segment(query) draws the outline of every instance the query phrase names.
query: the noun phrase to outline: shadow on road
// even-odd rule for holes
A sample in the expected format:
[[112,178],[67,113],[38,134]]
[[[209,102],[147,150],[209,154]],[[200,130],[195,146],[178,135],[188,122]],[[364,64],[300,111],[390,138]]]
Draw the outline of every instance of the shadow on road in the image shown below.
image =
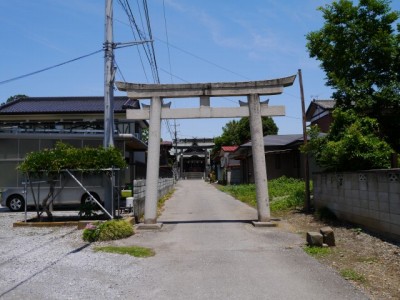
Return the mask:
[[250,224],[255,220],[188,220],[184,221],[162,221],[163,224],[204,224],[211,223],[209,224],[216,223],[241,223]]

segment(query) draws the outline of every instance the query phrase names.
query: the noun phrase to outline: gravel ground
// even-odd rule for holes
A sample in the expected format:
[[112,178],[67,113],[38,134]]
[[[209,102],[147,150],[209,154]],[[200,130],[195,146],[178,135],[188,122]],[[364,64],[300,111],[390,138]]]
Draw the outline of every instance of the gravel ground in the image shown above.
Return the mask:
[[[138,259],[127,255],[110,254],[93,252],[90,245],[81,240],[82,232],[73,227],[33,228],[25,227],[12,228],[13,222],[24,219],[24,213],[13,213],[4,208],[0,208],[0,294],[0,299],[103,299],[128,298],[124,286],[131,284],[140,273],[140,268],[135,264]],[[66,277],[61,274],[73,274]],[[34,216],[34,213],[29,213],[29,216]],[[77,212],[70,212],[73,216]],[[75,271],[64,272],[71,269]]]
[[327,225],[332,227],[335,233],[336,247],[332,247],[330,252],[326,255],[316,258],[321,262],[326,265],[339,272],[343,270],[352,270],[363,277],[358,280],[354,280],[350,282],[365,293],[372,299],[400,299],[400,243],[390,242],[380,238],[356,226],[338,222],[325,223],[315,219],[312,215],[302,213],[291,212],[280,217],[288,223],[287,229],[302,235],[305,239],[306,232],[311,231],[319,231],[319,228]]

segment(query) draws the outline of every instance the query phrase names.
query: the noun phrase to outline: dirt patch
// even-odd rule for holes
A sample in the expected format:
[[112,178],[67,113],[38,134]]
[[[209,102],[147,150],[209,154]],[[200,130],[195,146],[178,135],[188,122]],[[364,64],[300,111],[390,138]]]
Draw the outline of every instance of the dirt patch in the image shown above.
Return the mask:
[[312,215],[296,212],[290,212],[279,216],[282,220],[281,228],[304,235],[305,242],[306,232],[311,231],[317,231],[324,226],[331,226],[334,231],[336,242],[336,247],[331,247],[329,253],[316,258],[322,263],[334,269],[339,273],[349,271],[360,276],[360,277],[353,280],[349,279],[356,287],[362,290],[372,299],[400,299],[400,243],[396,243],[384,240],[366,231],[359,227],[349,224],[337,222],[323,222],[318,220]]

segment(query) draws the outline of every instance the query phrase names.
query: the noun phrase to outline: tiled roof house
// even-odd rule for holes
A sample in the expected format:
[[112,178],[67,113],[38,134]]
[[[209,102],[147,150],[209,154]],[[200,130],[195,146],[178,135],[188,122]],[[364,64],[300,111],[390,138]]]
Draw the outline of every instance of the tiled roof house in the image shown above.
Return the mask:
[[333,120],[332,116],[332,112],[335,106],[336,100],[314,100],[310,104],[306,112],[306,120],[312,124],[310,125],[318,125],[322,132],[328,132],[330,125]]
[[[103,144],[104,130],[104,97],[22,97],[4,104],[0,105],[0,167],[7,175],[0,177],[0,187],[7,187],[18,186],[21,182],[20,174],[16,171],[16,165],[30,152],[53,147],[57,141],[62,141],[77,147],[91,146],[96,147]],[[126,120],[126,109],[140,109],[139,102],[125,97],[114,97],[114,143],[125,155],[128,165],[135,166],[127,170],[126,178],[128,182],[140,174],[144,174],[146,145],[141,139],[141,130],[148,127],[147,121]]]

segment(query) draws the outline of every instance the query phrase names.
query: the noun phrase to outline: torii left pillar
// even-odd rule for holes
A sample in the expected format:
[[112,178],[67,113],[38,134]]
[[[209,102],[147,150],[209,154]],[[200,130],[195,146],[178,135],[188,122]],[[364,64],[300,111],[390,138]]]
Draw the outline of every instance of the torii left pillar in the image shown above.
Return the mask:
[[150,110],[149,130],[148,149],[146,185],[146,202],[145,200],[144,224],[157,224],[157,212],[158,190],[159,165],[161,130],[161,115],[162,101],[161,97],[152,97],[151,101]]

